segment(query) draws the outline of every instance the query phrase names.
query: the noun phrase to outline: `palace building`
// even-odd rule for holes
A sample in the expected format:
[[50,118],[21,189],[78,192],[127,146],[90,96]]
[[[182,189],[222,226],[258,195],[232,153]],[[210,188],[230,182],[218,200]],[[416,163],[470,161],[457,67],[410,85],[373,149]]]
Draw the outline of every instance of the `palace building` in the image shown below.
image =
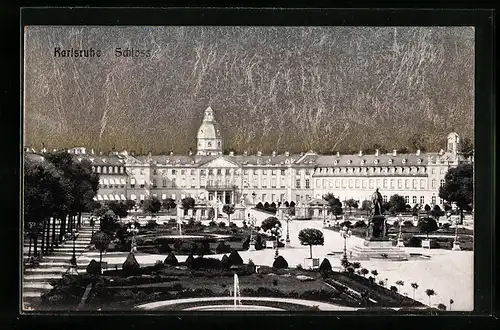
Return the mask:
[[400,154],[395,151],[382,154],[378,150],[371,154],[349,154],[323,155],[310,151],[299,154],[273,152],[267,155],[261,153],[223,154],[223,140],[213,109],[207,107],[197,137],[197,151],[184,155],[173,154],[157,156],[148,155],[134,156],[125,151],[112,153],[108,155],[98,155],[83,148],[68,149],[77,159],[89,159],[93,165],[93,170],[100,174],[100,186],[96,200],[100,201],[133,199],[139,202],[153,195],[161,199],[172,198],[178,202],[185,197],[194,197],[199,203],[219,200],[222,204],[239,204],[252,205],[259,202],[266,203],[292,201],[299,204],[306,204],[319,200],[324,194],[331,193],[343,201],[353,198],[361,202],[369,198],[375,189],[379,188],[385,201],[395,194],[402,195],[410,206],[417,204],[442,205],[443,201],[438,196],[440,186],[448,169],[462,162],[473,162],[471,158],[467,159],[460,154],[460,139],[456,133],[448,133],[446,150],[424,153],[417,150],[413,153]]

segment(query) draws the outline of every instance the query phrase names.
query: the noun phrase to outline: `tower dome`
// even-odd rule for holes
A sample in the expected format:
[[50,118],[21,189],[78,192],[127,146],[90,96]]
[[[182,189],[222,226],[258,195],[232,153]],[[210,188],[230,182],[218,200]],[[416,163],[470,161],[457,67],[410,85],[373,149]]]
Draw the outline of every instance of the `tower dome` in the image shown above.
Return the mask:
[[223,148],[222,140],[219,127],[216,121],[214,116],[214,112],[210,106],[205,110],[203,121],[198,131],[197,138],[197,155],[221,155]]

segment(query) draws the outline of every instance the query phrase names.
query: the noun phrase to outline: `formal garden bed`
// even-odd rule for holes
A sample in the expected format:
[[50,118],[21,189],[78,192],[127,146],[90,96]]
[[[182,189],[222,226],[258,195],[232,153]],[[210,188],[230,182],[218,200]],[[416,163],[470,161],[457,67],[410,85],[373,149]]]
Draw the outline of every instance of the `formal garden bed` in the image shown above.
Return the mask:
[[[352,307],[366,307],[372,305],[379,307],[417,307],[423,305],[391,291],[357,274],[333,272],[329,263],[325,258],[319,270],[307,270],[300,268],[289,268],[283,257],[276,258],[273,266],[256,268],[251,261],[245,265],[237,252],[233,251],[220,260],[211,258],[189,256],[185,263],[178,263],[174,254],[170,253],[163,263],[158,263],[154,266],[140,267],[133,254],[129,255],[121,270],[112,270],[101,273],[97,262],[92,262],[87,268],[87,274],[72,276],[65,275],[62,279],[53,283],[54,288],[43,296],[42,310],[91,310],[112,311],[129,310],[140,304],[173,299],[216,297],[231,297],[234,284],[234,274],[238,274],[241,297],[266,297],[299,299],[330,303]],[[78,308],[88,284],[93,285],[84,304]],[[368,298],[376,299],[376,303],[372,304]],[[290,310],[290,306],[275,307]],[[311,310],[305,306],[302,310]],[[358,291],[353,295],[352,290]]]

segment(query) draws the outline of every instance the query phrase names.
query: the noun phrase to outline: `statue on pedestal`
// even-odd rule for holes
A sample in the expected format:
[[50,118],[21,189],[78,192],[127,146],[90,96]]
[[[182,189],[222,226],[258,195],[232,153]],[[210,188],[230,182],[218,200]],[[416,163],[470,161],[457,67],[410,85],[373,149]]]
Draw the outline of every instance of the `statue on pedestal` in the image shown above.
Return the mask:
[[386,219],[383,215],[383,210],[382,205],[383,199],[378,187],[371,197],[372,205],[369,220],[368,239],[386,239],[387,233]]
[[382,203],[383,199],[381,194],[380,193],[378,187],[372,196],[372,205],[371,214],[369,214],[373,216],[376,215],[382,215]]

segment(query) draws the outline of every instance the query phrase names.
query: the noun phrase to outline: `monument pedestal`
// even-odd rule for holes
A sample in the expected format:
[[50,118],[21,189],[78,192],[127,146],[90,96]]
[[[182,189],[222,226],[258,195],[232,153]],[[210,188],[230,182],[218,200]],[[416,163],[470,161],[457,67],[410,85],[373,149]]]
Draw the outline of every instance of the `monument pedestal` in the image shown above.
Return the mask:
[[460,245],[458,241],[454,241],[453,244],[452,251],[459,251],[461,250]]
[[350,259],[359,260],[368,260],[372,258],[377,259],[404,260],[409,260],[409,253],[405,251],[400,247],[392,245],[392,241],[388,239],[371,239],[366,239],[361,246],[355,246],[349,250],[350,254]]

